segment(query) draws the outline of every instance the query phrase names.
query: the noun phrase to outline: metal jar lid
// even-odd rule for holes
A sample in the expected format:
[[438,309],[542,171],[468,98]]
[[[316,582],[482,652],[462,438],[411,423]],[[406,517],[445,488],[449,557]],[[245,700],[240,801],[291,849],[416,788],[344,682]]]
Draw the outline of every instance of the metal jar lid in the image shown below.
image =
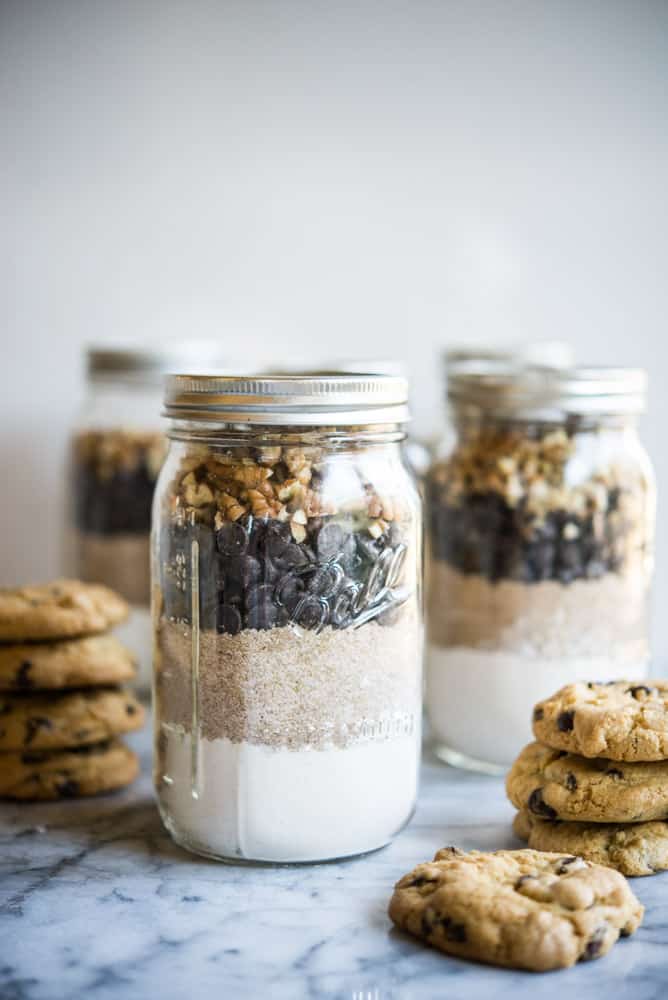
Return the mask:
[[407,379],[401,377],[364,373],[313,372],[296,375],[200,375],[172,374],[166,378],[164,415],[174,419],[216,421],[235,423],[308,426],[327,425],[341,426],[404,423],[409,419]]
[[479,362],[483,363],[514,364],[562,369],[571,368],[575,362],[574,352],[571,344],[566,341],[554,339],[550,340],[520,341],[503,346],[495,346],[488,344],[462,344],[446,348],[442,353],[442,359],[447,377],[452,369],[458,366]]
[[180,343],[169,343],[161,345],[136,347],[130,344],[114,343],[90,345],[87,350],[87,371],[90,379],[130,381],[161,385],[165,375],[173,370],[190,371],[201,370],[203,366],[219,370],[223,366],[227,366],[229,359],[223,357],[219,344],[214,341],[194,341]]
[[608,415],[639,414],[646,408],[647,376],[643,369],[598,366],[561,369],[527,366],[505,362],[472,362],[457,367],[448,377],[448,399],[458,409],[468,409],[521,418],[525,416],[550,419],[565,415]]

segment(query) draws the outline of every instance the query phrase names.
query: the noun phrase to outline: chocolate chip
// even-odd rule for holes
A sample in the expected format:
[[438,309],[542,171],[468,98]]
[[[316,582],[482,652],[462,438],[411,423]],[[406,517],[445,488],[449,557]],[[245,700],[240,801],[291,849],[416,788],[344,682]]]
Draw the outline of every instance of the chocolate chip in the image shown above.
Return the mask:
[[527,882],[535,879],[538,877],[533,875],[526,874],[519,877],[516,882],[514,886],[514,890],[518,890]]
[[31,752],[26,752],[21,755],[21,762],[28,765],[42,763],[49,758],[49,751],[29,751]]
[[270,584],[261,584],[250,591],[247,600],[247,612],[245,624],[247,628],[260,630],[268,629],[287,622],[288,614],[285,608],[276,604],[274,598],[274,587]]
[[574,719],[575,711],[572,710],[561,712],[556,721],[557,727],[561,732],[568,732],[574,729]]
[[582,956],[583,960],[590,960],[599,956],[601,952],[605,939],[607,931],[607,925],[600,925],[594,932],[587,944]]
[[292,618],[295,623],[302,628],[308,630],[318,630],[326,624],[329,617],[329,608],[326,601],[315,597],[305,596],[298,604],[294,610]]
[[544,716],[544,709],[541,707],[536,707],[533,711],[533,720],[538,721],[542,720]]
[[137,706],[131,703],[126,703],[126,711],[127,715],[132,716],[136,714],[137,710]]
[[304,595],[304,582],[298,577],[292,574],[286,574],[278,583],[275,588],[274,597],[278,605],[286,608],[291,615],[295,608]]
[[28,717],[26,724],[26,733],[24,741],[25,745],[27,745],[31,743],[40,729],[50,730],[54,727],[50,719],[43,717]]
[[572,772],[568,772],[566,776],[565,782],[567,790],[572,792],[578,789],[578,783],[576,777]]
[[239,555],[245,551],[248,545],[248,536],[243,525],[236,522],[225,522],[216,533],[216,544],[219,552],[224,555],[229,556]]
[[32,667],[32,661],[26,660],[21,663],[16,678],[16,686],[21,689],[28,689],[34,686],[32,680],[28,675]]
[[423,913],[421,923],[421,929],[424,937],[428,937],[432,934],[434,926],[434,914],[428,907]]
[[528,801],[528,808],[530,812],[537,816],[549,819],[555,819],[557,815],[556,810],[543,801],[542,788],[537,788],[530,795]]
[[579,860],[577,856],[567,856],[562,858],[557,862],[557,866],[555,870],[558,875],[566,874],[568,870],[571,865]]
[[615,778],[622,779],[623,777],[623,772],[619,769],[614,767],[609,769],[605,772],[608,776]]
[[66,779],[57,783],[56,787],[59,797],[64,798],[69,798],[76,797],[79,793],[80,787],[79,782],[73,779]]
[[426,885],[431,884],[437,884],[437,879],[421,875],[416,877],[408,883],[408,887],[420,888]]
[[467,936],[465,924],[460,922],[456,922],[446,915],[441,920],[441,926],[443,927],[446,940],[459,943],[463,943],[467,941]]
[[640,693],[642,693],[649,697],[652,693],[651,689],[644,685],[636,685],[638,686],[633,686],[627,689],[625,693],[631,694],[634,699],[639,700]]
[[227,604],[221,604],[218,609],[217,618],[217,632],[235,635],[241,631],[242,625],[242,621],[241,616],[237,608]]

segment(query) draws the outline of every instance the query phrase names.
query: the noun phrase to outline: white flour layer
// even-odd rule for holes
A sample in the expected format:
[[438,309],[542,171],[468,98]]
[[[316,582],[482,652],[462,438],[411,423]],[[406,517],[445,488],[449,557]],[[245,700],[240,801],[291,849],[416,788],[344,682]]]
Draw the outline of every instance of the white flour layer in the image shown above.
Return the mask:
[[226,738],[199,742],[197,798],[192,795],[190,734],[163,723],[157,776],[161,809],[166,825],[182,845],[220,857],[272,862],[309,862],[347,856],[379,848],[389,842],[411,816],[416,798],[419,760],[419,734],[389,740],[357,743],[343,749],[303,750],[272,749],[249,743],[234,743]]
[[427,651],[426,676],[426,706],[433,740],[476,760],[499,765],[510,765],[521,748],[532,739],[531,728],[532,711],[536,702],[552,694],[562,686],[577,681],[637,680],[647,676],[648,663],[644,657],[626,658],[620,655],[543,657],[514,651],[495,651],[465,647],[446,647],[430,645]]

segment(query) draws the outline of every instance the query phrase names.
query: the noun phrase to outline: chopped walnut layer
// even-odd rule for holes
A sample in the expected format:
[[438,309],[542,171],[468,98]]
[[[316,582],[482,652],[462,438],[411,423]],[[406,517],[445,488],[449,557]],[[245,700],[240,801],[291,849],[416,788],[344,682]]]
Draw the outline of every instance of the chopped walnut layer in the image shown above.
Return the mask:
[[[620,494],[616,507],[619,519],[636,517],[640,510],[641,496],[649,488],[636,472],[630,471],[627,465],[611,463],[583,480],[570,482],[568,474],[577,456],[577,435],[572,436],[562,429],[551,430],[539,437],[528,436],[515,430],[488,428],[461,442],[450,457],[433,468],[430,479],[433,494],[443,503],[453,506],[466,502],[466,496],[496,493],[512,509],[520,507],[540,520],[553,510],[566,511],[580,517],[603,515],[609,509],[609,496],[613,491]],[[571,525],[567,530],[572,534],[576,529]]]
[[142,431],[130,429],[107,429],[109,430],[85,431],[74,438],[74,455],[77,462],[92,468],[99,479],[104,480],[110,479],[118,472],[130,472],[144,463],[152,479],[156,480],[166,455],[167,445],[164,435],[158,432]]
[[341,514],[352,516],[375,540],[385,534],[393,522],[404,520],[408,513],[397,499],[380,496],[372,485],[360,479],[359,495],[348,501],[336,503],[325,495],[325,453],[318,447],[280,446],[213,451],[196,445],[182,460],[171,490],[170,504],[172,515],[189,523],[211,524],[219,530],[225,522],[235,522],[248,515],[289,523],[292,536],[296,542],[303,542],[307,534],[306,527],[312,519]]

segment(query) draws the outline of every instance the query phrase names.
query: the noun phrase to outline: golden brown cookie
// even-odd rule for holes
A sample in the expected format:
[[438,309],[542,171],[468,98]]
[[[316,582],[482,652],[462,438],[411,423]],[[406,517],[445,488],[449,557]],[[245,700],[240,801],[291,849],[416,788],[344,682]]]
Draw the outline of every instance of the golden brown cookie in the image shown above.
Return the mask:
[[590,822],[640,822],[668,818],[668,761],[630,763],[597,758],[586,758],[534,742],[524,748],[512,766],[506,780],[507,795],[517,809],[525,809],[539,818]]
[[620,937],[634,933],[642,920],[643,908],[619,872],[575,858],[529,850],[465,853],[453,847],[438,852],[433,862],[420,865],[398,882],[388,912],[396,925],[444,952],[490,964],[539,971],[568,967],[579,961],[602,957]]
[[41,751],[7,752],[0,754],[0,797],[25,800],[46,800],[90,796],[121,788],[129,784],[136,778],[139,771],[138,757],[120,741],[114,740],[89,746],[63,750]]
[[145,710],[130,692],[114,688],[94,688],[54,694],[0,694],[0,750],[51,749],[80,746],[99,742],[139,728],[144,724]]
[[0,642],[15,642],[64,639],[73,637],[98,634],[123,621],[130,612],[127,603],[113,591],[99,584],[90,584],[75,580],[58,580],[49,584],[8,589],[0,589]]
[[22,691],[82,687],[119,684],[132,680],[136,674],[135,658],[114,636],[103,635],[78,639],[53,642],[0,645],[0,691]]
[[527,841],[530,849],[579,856],[591,862],[613,868],[627,876],[646,876],[668,869],[668,822],[644,822],[632,824],[563,822],[538,819],[524,810],[517,813],[513,823],[513,830],[518,838]]
[[624,681],[607,683],[581,682],[568,685],[535,706],[533,717],[533,731],[537,739],[548,746],[573,752],[586,757],[602,757],[620,761],[656,761],[668,759],[668,681],[651,679],[643,683]]

